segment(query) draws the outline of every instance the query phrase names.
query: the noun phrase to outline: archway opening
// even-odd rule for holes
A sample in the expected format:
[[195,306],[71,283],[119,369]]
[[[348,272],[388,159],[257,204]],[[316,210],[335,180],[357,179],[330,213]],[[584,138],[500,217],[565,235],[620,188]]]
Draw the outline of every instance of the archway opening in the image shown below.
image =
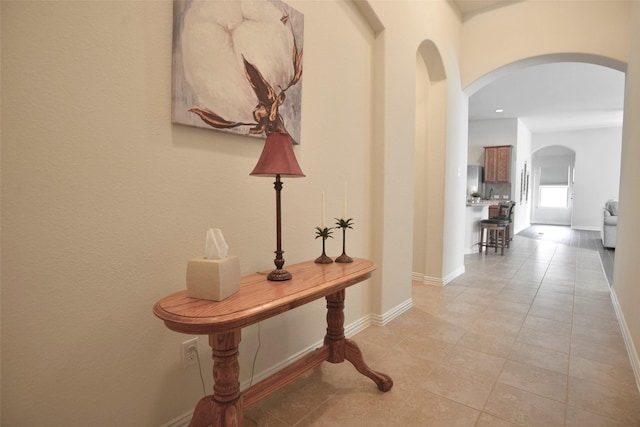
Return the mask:
[[[559,223],[576,229],[598,231],[601,227],[601,209],[607,199],[617,198],[620,185],[620,162],[624,98],[625,64],[609,58],[593,55],[567,53],[548,55],[524,59],[495,70],[465,88],[465,93],[469,95],[469,150],[473,150],[472,141],[478,137],[471,132],[478,127],[471,124],[481,121],[487,124],[486,129],[506,119],[515,122],[509,144],[515,145],[512,175],[512,195],[518,204],[514,221],[516,231],[524,229],[532,223]],[[544,164],[532,168],[534,162],[533,153],[550,146],[563,146],[573,151],[574,161],[568,192],[568,207],[556,209],[556,215],[545,216],[539,208],[541,171],[545,168]],[[490,97],[486,93],[499,93],[495,86],[501,86],[504,98]],[[482,137],[486,141],[496,141],[495,135],[490,131]],[[478,107],[486,108],[485,117],[479,117]],[[512,105],[520,108],[520,114],[509,110]],[[566,72],[563,81],[558,76],[558,70]],[[553,162],[554,155],[546,156],[547,163]],[[563,220],[557,213],[565,208]],[[545,159],[540,151],[539,163]]]
[[443,262],[442,248],[443,244],[444,214],[445,163],[441,160],[445,158],[446,140],[446,76],[440,52],[432,41],[427,40],[422,42],[416,53],[416,94],[415,165],[414,207],[413,278],[422,282],[441,285]]

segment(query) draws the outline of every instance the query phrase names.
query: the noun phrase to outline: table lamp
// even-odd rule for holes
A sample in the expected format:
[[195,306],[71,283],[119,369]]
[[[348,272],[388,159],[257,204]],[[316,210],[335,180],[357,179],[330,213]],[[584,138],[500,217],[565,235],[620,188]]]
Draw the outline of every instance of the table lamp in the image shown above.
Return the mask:
[[291,140],[289,134],[275,132],[267,134],[266,141],[262,153],[254,169],[249,175],[256,176],[275,177],[274,187],[276,191],[276,239],[277,247],[275,252],[276,256],[274,262],[276,269],[270,272],[267,276],[268,280],[277,281],[284,281],[292,279],[292,274],[282,268],[285,262],[283,255],[281,240],[281,193],[282,187],[281,176],[292,177],[305,177],[296,159],[293,149]]

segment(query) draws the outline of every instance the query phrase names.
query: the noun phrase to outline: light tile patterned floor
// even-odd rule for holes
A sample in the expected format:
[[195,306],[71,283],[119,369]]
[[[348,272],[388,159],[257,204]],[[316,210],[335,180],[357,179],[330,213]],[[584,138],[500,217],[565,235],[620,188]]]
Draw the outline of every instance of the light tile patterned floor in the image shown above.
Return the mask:
[[382,327],[371,326],[354,337],[371,367],[388,374],[394,379],[394,387],[387,393],[381,393],[369,379],[358,374],[349,363],[334,365],[325,363],[246,411],[244,426],[368,426],[511,427],[515,426],[568,427],[640,426],[640,396],[610,298],[608,286],[597,251],[565,244],[516,236],[505,256],[477,254],[465,256],[466,273],[445,287],[434,287],[414,282],[412,309]]

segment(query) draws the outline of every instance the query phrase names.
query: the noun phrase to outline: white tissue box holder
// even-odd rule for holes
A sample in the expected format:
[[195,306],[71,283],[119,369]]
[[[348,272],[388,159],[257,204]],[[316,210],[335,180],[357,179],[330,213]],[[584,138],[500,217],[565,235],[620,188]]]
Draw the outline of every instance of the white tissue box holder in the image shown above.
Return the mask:
[[229,256],[225,258],[217,260],[203,258],[196,258],[188,261],[186,283],[187,281],[187,295],[190,297],[216,301],[220,301],[230,296],[239,290],[240,280],[240,267],[238,258],[235,256]]

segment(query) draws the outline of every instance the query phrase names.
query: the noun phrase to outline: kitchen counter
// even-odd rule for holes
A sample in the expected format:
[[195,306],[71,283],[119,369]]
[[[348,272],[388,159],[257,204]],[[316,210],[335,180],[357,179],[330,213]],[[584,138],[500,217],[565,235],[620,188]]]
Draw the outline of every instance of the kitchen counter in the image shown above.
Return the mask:
[[468,203],[467,206],[465,218],[465,244],[464,248],[465,254],[470,254],[478,251],[478,244],[480,240],[480,221],[488,218],[488,209],[490,205],[498,204],[488,200],[475,203]]
[[465,226],[465,247],[464,245],[465,254],[470,254],[478,251],[478,244],[480,240],[480,236],[481,230],[480,221],[489,217],[498,215],[498,205],[501,203],[507,203],[511,200],[501,199],[483,199],[477,202],[467,202]]
[[503,200],[495,199],[493,200],[481,200],[477,202],[467,202],[466,206],[469,207],[480,207],[485,206],[496,205],[500,204]]

